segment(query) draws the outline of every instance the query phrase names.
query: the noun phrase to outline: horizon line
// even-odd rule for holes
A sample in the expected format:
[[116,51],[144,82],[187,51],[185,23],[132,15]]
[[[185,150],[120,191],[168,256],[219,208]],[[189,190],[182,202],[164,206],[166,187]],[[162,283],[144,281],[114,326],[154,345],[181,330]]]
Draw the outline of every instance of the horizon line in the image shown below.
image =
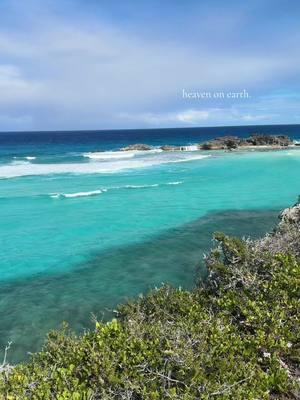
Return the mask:
[[134,131],[148,131],[161,130],[188,129],[192,130],[199,129],[203,129],[226,128],[250,127],[281,126],[299,126],[300,128],[300,123],[292,124],[291,122],[286,124],[256,124],[250,125],[252,124],[242,125],[227,125],[205,126],[172,127],[152,128],[119,128],[103,129],[105,128],[97,129],[66,129],[58,130],[60,129],[50,130],[18,130],[0,131],[0,134],[11,133],[57,133],[92,132],[101,132]]

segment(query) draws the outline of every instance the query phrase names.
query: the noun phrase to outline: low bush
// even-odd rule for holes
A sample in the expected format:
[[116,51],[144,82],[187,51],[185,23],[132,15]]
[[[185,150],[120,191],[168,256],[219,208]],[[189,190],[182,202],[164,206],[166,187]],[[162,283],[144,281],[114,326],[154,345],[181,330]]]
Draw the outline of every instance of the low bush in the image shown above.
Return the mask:
[[217,246],[206,258],[209,277],[191,292],[166,286],[152,291],[147,295],[120,307],[117,318],[107,323],[97,322],[94,330],[77,337],[64,326],[61,331],[50,333],[42,351],[34,355],[28,363],[5,369],[0,377],[0,391],[3,399],[107,400],[112,399],[144,400],[173,399],[191,400],[200,399],[300,399],[299,384],[299,365],[300,355],[299,332],[299,310],[300,266],[298,258],[300,241],[293,243],[300,226],[283,218],[276,232],[259,241],[240,240],[216,233]]

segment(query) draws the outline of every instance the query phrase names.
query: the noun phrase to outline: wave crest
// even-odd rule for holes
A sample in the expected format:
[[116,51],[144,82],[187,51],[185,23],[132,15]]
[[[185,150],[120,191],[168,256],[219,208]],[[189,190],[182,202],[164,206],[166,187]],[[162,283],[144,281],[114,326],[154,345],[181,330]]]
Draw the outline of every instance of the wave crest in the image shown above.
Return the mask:
[[107,188],[103,188],[91,191],[84,192],[66,193],[52,193],[48,196],[55,199],[60,198],[74,198],[83,197],[96,196],[108,191],[114,190],[133,189],[143,189],[154,188],[169,185],[178,185],[183,183],[183,181],[174,181],[176,182],[157,183],[153,184],[135,185],[128,185],[112,187]]
[[72,198],[85,197],[96,196],[106,191],[106,189],[101,189],[103,190],[97,190],[84,192],[70,193],[54,193],[49,196],[52,198]]
[[172,182],[168,182],[167,185],[179,185],[183,183],[183,181],[176,181]]

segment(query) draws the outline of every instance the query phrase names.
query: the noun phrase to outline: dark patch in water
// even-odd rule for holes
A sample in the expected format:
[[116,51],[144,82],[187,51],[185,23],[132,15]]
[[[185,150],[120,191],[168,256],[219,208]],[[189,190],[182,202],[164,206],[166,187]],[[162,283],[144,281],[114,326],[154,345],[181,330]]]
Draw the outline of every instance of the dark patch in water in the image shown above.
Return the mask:
[[[72,329],[79,332],[86,328],[92,327],[91,318],[92,312],[102,319],[104,310],[115,308],[117,304],[159,285],[164,282],[187,288],[194,286],[196,266],[205,274],[204,266],[200,263],[204,255],[212,246],[212,234],[216,231],[222,231],[231,235],[258,237],[271,230],[277,221],[278,211],[265,210],[261,211],[231,211],[212,213],[180,228],[170,230],[150,241],[104,252],[96,256],[88,263],[64,274],[31,278],[23,281],[6,283],[0,286],[0,311],[1,315],[0,338],[0,345],[2,349],[10,339],[14,342],[9,355],[9,362],[13,363],[26,359],[28,351],[35,351],[40,348],[47,332],[51,329],[58,328],[62,321],[68,321]],[[105,319],[111,315],[106,311]]]

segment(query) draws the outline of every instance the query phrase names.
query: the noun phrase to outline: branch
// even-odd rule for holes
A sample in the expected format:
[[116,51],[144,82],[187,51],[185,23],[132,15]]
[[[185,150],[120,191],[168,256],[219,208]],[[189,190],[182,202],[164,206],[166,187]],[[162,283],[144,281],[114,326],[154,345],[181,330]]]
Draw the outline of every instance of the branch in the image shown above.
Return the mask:
[[6,364],[8,350],[10,349],[12,343],[11,341],[7,343],[9,344],[5,347],[3,360],[2,364],[0,366],[0,371],[2,371],[6,365],[7,363]]
[[234,383],[234,384],[227,386],[224,387],[224,389],[208,394],[211,396],[215,396],[224,394],[229,391],[234,387],[252,378],[252,376],[250,376],[248,377],[243,379]]

